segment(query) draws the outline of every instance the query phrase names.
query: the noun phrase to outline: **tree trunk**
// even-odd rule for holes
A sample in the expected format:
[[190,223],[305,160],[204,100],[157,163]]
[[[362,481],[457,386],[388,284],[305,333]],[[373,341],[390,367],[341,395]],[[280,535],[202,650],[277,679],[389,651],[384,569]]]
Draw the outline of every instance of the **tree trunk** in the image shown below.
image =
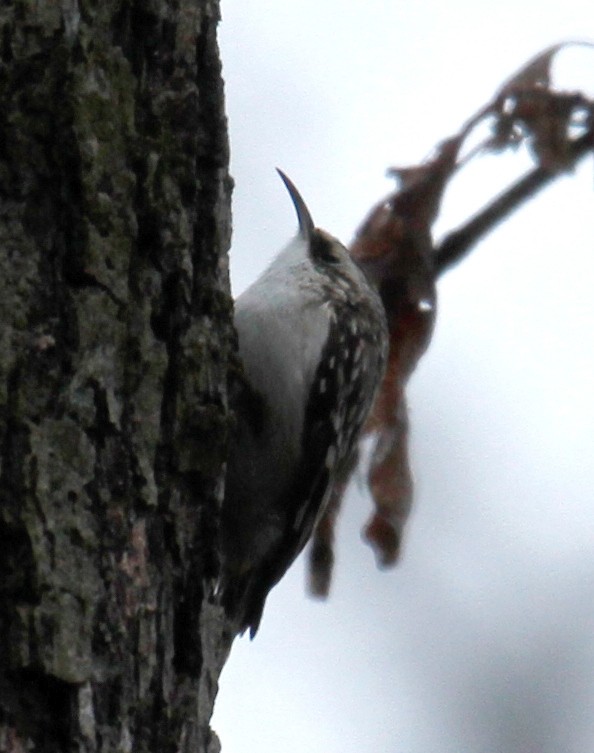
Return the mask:
[[226,260],[230,223],[227,137],[216,35],[218,0],[94,0],[20,0],[0,8],[0,474],[0,751],[211,751],[218,746],[208,727],[218,675],[225,658],[224,625],[211,593],[217,569],[215,538],[227,433],[226,376],[231,340],[231,307]]

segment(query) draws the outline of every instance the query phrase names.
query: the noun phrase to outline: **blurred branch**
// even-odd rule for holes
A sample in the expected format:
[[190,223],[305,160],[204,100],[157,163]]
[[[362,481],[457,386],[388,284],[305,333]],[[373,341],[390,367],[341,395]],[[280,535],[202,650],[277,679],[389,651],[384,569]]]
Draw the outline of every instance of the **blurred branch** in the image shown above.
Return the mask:
[[[524,203],[562,174],[559,170],[551,170],[539,165],[524,176],[461,227],[447,234],[435,249],[435,266],[436,276],[439,276],[466,257],[478,242]],[[594,131],[590,130],[572,143],[570,155],[570,167],[573,167],[594,148]]]

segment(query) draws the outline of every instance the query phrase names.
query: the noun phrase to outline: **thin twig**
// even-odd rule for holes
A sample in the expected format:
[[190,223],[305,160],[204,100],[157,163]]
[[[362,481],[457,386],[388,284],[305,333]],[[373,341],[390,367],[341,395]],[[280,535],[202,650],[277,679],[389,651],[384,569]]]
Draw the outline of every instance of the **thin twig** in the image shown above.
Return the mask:
[[[563,173],[546,169],[538,166],[519,180],[462,226],[448,234],[435,249],[435,262],[436,276],[440,276],[465,257],[482,238],[526,201],[533,197],[542,189]],[[594,131],[589,131],[574,142],[571,148],[570,165],[574,165],[594,148]]]

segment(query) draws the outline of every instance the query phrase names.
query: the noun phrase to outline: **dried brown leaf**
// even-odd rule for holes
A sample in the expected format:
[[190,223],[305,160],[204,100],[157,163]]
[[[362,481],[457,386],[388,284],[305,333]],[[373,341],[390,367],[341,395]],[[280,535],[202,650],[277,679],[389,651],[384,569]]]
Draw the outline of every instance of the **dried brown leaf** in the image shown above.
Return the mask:
[[518,70],[503,84],[498,93],[497,98],[504,98],[512,95],[519,90],[526,89],[542,88],[547,89],[550,87],[551,77],[551,65],[554,57],[559,50],[571,43],[567,42],[562,42],[554,45],[539,53]]
[[495,116],[494,134],[489,146],[494,150],[517,146],[520,141],[525,140],[539,165],[545,169],[555,171],[566,168],[570,162],[571,140],[570,126],[576,112],[592,106],[582,95],[556,91],[551,88],[551,66],[557,53],[568,46],[594,46],[588,42],[571,42],[567,41],[551,46],[533,58],[502,85],[493,102],[492,112]]

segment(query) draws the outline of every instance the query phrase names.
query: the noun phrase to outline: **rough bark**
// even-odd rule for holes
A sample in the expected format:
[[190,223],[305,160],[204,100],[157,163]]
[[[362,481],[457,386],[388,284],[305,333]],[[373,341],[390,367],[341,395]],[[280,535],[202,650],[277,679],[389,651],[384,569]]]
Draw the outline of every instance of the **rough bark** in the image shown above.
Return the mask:
[[0,751],[207,751],[217,747],[208,725],[223,656],[221,616],[212,602],[212,584],[217,565],[214,543],[227,429],[226,372],[232,332],[226,255],[229,239],[228,154],[216,33],[218,0],[80,1],[20,0],[0,8],[0,589]]

